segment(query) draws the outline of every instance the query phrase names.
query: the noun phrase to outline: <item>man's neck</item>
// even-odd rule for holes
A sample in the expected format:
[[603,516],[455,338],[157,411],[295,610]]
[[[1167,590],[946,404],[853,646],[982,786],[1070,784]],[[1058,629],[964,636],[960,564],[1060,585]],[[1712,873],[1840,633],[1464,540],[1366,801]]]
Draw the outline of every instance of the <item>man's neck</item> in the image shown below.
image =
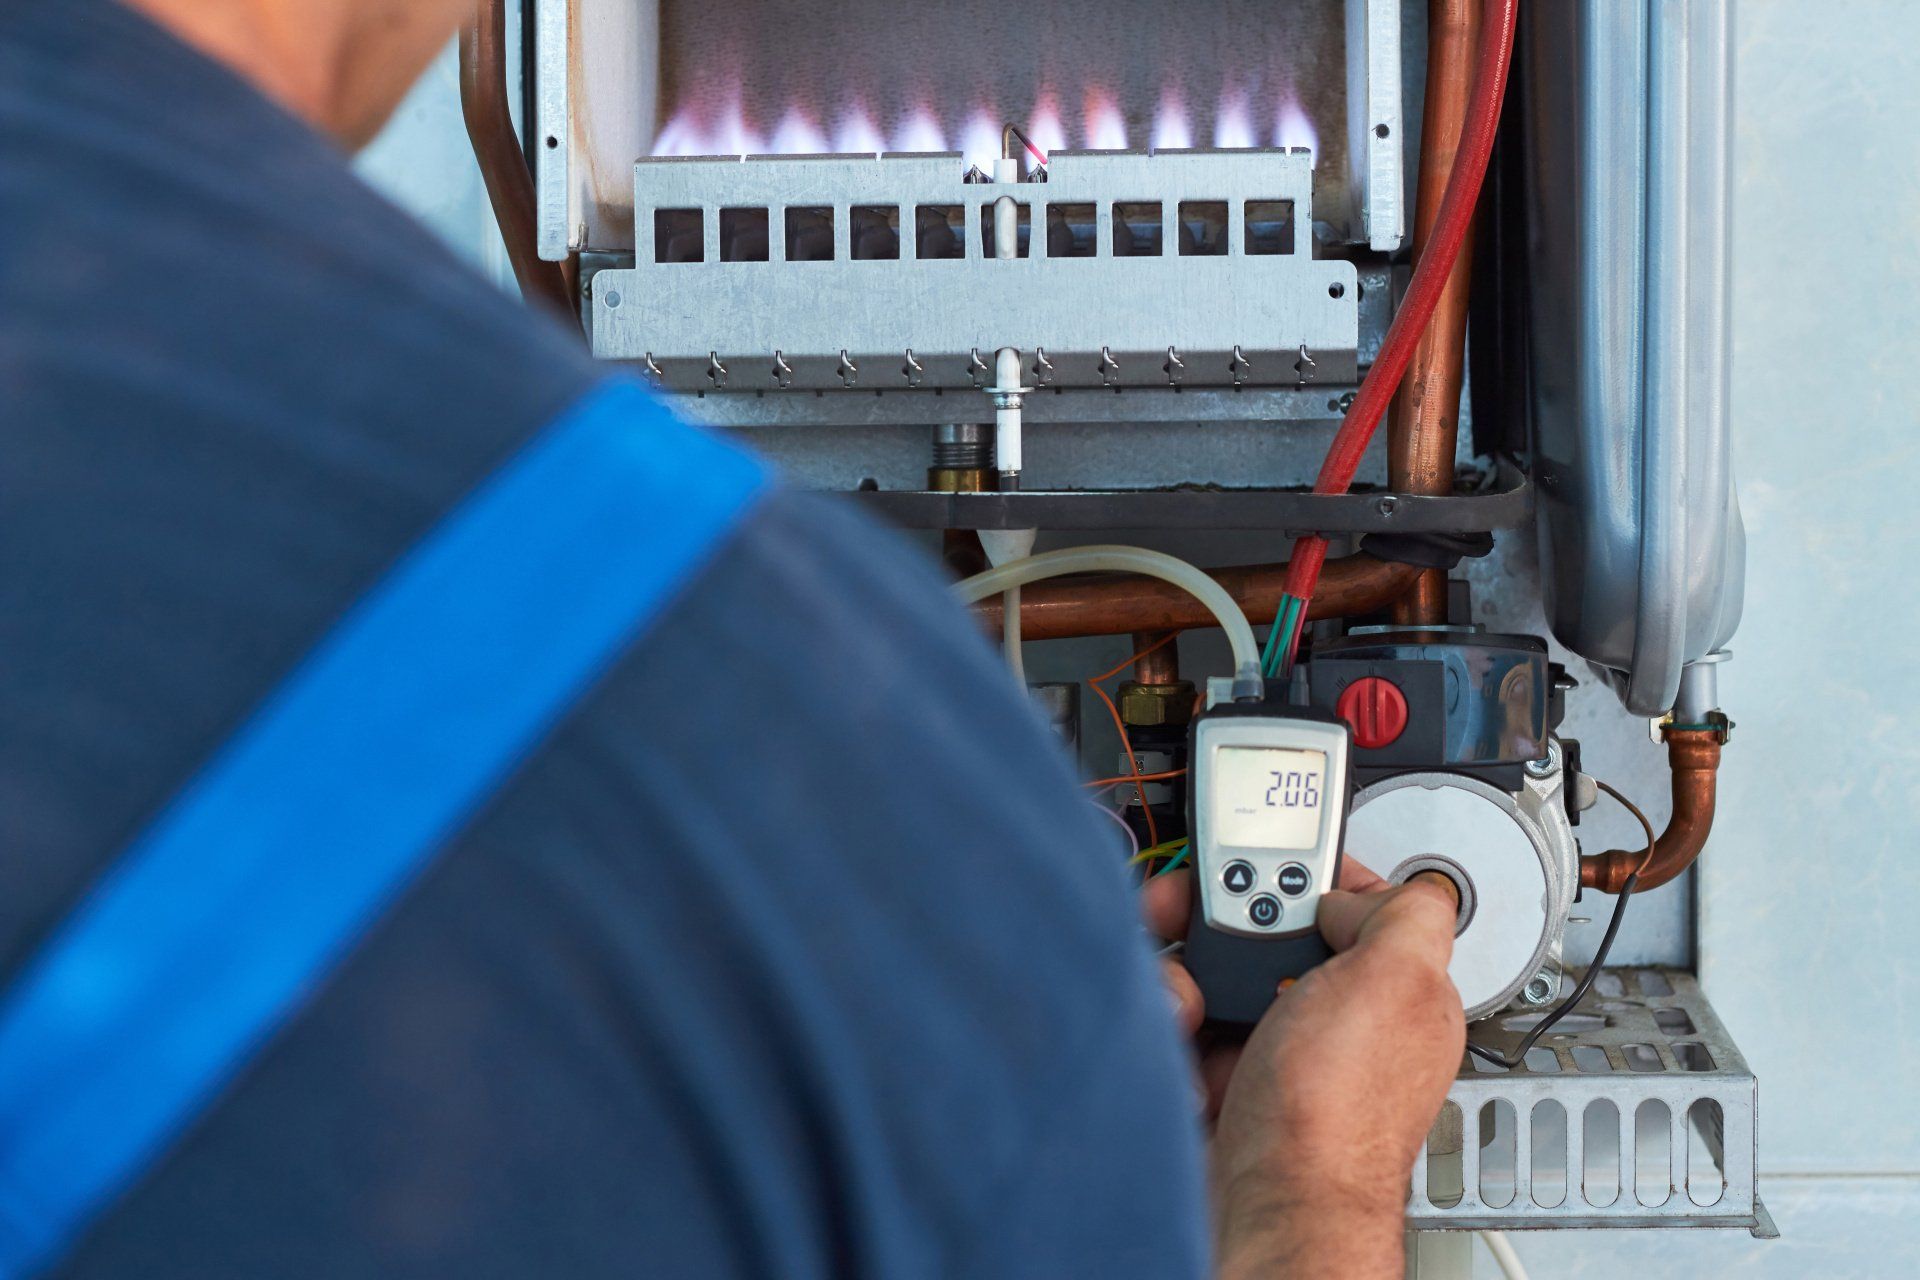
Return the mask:
[[121,0],[205,54],[222,63],[310,125],[350,148],[370,140],[472,9],[473,0]]
[[335,6],[266,4],[251,0],[120,0],[197,50],[232,70],[264,94],[318,130],[345,141],[354,141],[339,92],[344,41]]

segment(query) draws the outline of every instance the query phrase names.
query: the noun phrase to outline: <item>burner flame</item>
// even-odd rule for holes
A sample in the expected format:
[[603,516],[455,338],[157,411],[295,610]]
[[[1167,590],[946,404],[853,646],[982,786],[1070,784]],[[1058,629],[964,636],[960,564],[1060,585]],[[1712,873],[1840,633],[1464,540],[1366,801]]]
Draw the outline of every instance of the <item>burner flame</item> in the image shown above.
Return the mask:
[[1223,95],[1215,117],[1214,146],[1224,148],[1248,148],[1256,145],[1251,110],[1247,94],[1239,88],[1229,88]]
[[812,154],[830,151],[826,136],[813,121],[801,113],[797,107],[790,107],[769,140],[771,149],[775,154]]
[[1156,149],[1182,149],[1194,146],[1191,120],[1180,92],[1176,88],[1168,87],[1162,94],[1155,120],[1152,137],[1152,146]]
[[[829,127],[826,113],[796,102],[777,112],[770,129],[746,110],[736,89],[702,103],[687,103],[671,114],[655,135],[655,156],[715,156],[724,155],[962,151],[967,163],[989,171],[1001,152],[1002,127],[1006,119],[992,104],[977,105],[962,118],[943,116],[923,98],[909,103],[889,125],[861,98],[847,99]],[[1269,94],[1256,109],[1254,92],[1236,82],[1223,89],[1210,117],[1192,111],[1181,87],[1164,88],[1145,128],[1155,149],[1191,148],[1211,124],[1211,145],[1223,148],[1304,147],[1318,155],[1318,139],[1313,123],[1293,95],[1281,95],[1276,108]],[[1041,151],[1050,153],[1070,146],[1070,140],[1092,149],[1125,149],[1129,144],[1128,116],[1112,92],[1100,85],[1088,85],[1080,92],[1080,115],[1074,122],[1064,118],[1056,90],[1042,86],[1028,110],[1011,114]],[[1272,131],[1266,138],[1254,120],[1271,109]]]
[[1068,142],[1057,100],[1051,90],[1043,89],[1036,100],[1026,131],[1036,146],[1049,155],[1054,151],[1067,148]]
[[877,153],[886,149],[885,140],[863,103],[855,102],[843,112],[833,136],[833,150],[843,154]]
[[1002,155],[1002,122],[998,122],[982,108],[971,115],[962,129],[959,147],[967,164],[980,168],[983,173],[992,174],[995,160]]
[[1111,95],[1101,88],[1090,87],[1086,90],[1084,105],[1086,146],[1093,149],[1125,149],[1128,145],[1125,119]]
[[949,149],[945,133],[930,109],[922,106],[915,109],[893,136],[890,150],[906,152],[943,152]]
[[1279,110],[1274,143],[1282,148],[1303,147],[1317,157],[1319,151],[1317,133],[1300,104],[1290,97],[1283,100]]

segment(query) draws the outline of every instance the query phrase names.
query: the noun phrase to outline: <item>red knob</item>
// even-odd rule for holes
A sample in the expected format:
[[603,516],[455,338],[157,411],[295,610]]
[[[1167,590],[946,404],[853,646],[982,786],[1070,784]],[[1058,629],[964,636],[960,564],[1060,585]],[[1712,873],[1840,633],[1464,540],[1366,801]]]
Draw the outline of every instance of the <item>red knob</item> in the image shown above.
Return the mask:
[[1336,712],[1351,728],[1356,745],[1365,749],[1377,749],[1390,745],[1402,735],[1408,723],[1409,713],[1404,693],[1391,681],[1382,677],[1364,677],[1354,682],[1341,693],[1336,704]]

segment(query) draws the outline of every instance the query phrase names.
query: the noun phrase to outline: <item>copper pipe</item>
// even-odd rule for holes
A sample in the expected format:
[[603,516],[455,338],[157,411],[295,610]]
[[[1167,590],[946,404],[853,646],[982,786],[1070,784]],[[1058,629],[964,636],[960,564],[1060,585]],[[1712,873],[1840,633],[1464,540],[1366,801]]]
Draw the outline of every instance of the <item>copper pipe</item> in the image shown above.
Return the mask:
[[[1133,682],[1143,685],[1174,685],[1181,681],[1178,654],[1178,640],[1174,639],[1142,655],[1134,664]],[[1145,650],[1159,642],[1166,633],[1149,631],[1132,634],[1133,649],[1137,652]]]
[[505,0],[478,0],[473,20],[462,31],[459,43],[459,78],[463,119],[514,274],[524,297],[552,308],[578,325],[574,264],[545,262],[538,255],[536,201],[533,180],[511,117],[506,88],[506,35]]
[[1644,850],[1614,850],[1581,857],[1581,886],[1612,894],[1619,894],[1628,876],[1646,860],[1635,890],[1641,893],[1671,881],[1693,863],[1707,840],[1715,815],[1717,774],[1725,736],[1721,728],[1669,729],[1665,732],[1671,774],[1672,808],[1668,825],[1657,840],[1650,860]]
[[[1389,487],[1400,493],[1446,495],[1453,492],[1473,238],[1468,231],[1430,323],[1419,341],[1393,407],[1388,434]],[[1480,35],[1480,4],[1475,0],[1430,0],[1427,75],[1413,248],[1416,261],[1424,251],[1433,230],[1462,135]],[[1446,571],[1435,569],[1422,572],[1414,589],[1393,605],[1396,622],[1437,625],[1447,621]]]
[[[1187,629],[1217,625],[1211,613],[1184,590],[1156,579],[1127,575],[1099,575],[1037,582],[1022,588],[1021,631],[1026,640]],[[1419,571],[1416,567],[1358,554],[1328,560],[1309,606],[1309,620],[1348,616],[1382,609],[1410,586]],[[1230,592],[1255,624],[1273,621],[1284,589],[1287,566],[1282,563],[1216,569],[1207,571]],[[973,606],[979,620],[996,634],[1001,624],[1001,598],[996,595]]]

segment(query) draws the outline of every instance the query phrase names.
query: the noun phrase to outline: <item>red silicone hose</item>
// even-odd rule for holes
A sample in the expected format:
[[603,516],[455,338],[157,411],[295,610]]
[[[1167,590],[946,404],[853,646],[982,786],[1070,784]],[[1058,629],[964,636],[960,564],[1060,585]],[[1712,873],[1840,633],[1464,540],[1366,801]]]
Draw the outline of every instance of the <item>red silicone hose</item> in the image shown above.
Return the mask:
[[[1393,398],[1438,303],[1470,227],[1489,162],[1503,102],[1513,43],[1518,0],[1484,0],[1480,43],[1460,143],[1430,239],[1416,263],[1405,297],[1391,322],[1378,355],[1335,434],[1313,489],[1318,494],[1341,494],[1348,489],[1376,429]],[[1328,548],[1326,538],[1311,534],[1297,540],[1289,566],[1285,590],[1305,603],[1312,598]],[[1289,658],[1305,625],[1303,620],[1290,641]]]

